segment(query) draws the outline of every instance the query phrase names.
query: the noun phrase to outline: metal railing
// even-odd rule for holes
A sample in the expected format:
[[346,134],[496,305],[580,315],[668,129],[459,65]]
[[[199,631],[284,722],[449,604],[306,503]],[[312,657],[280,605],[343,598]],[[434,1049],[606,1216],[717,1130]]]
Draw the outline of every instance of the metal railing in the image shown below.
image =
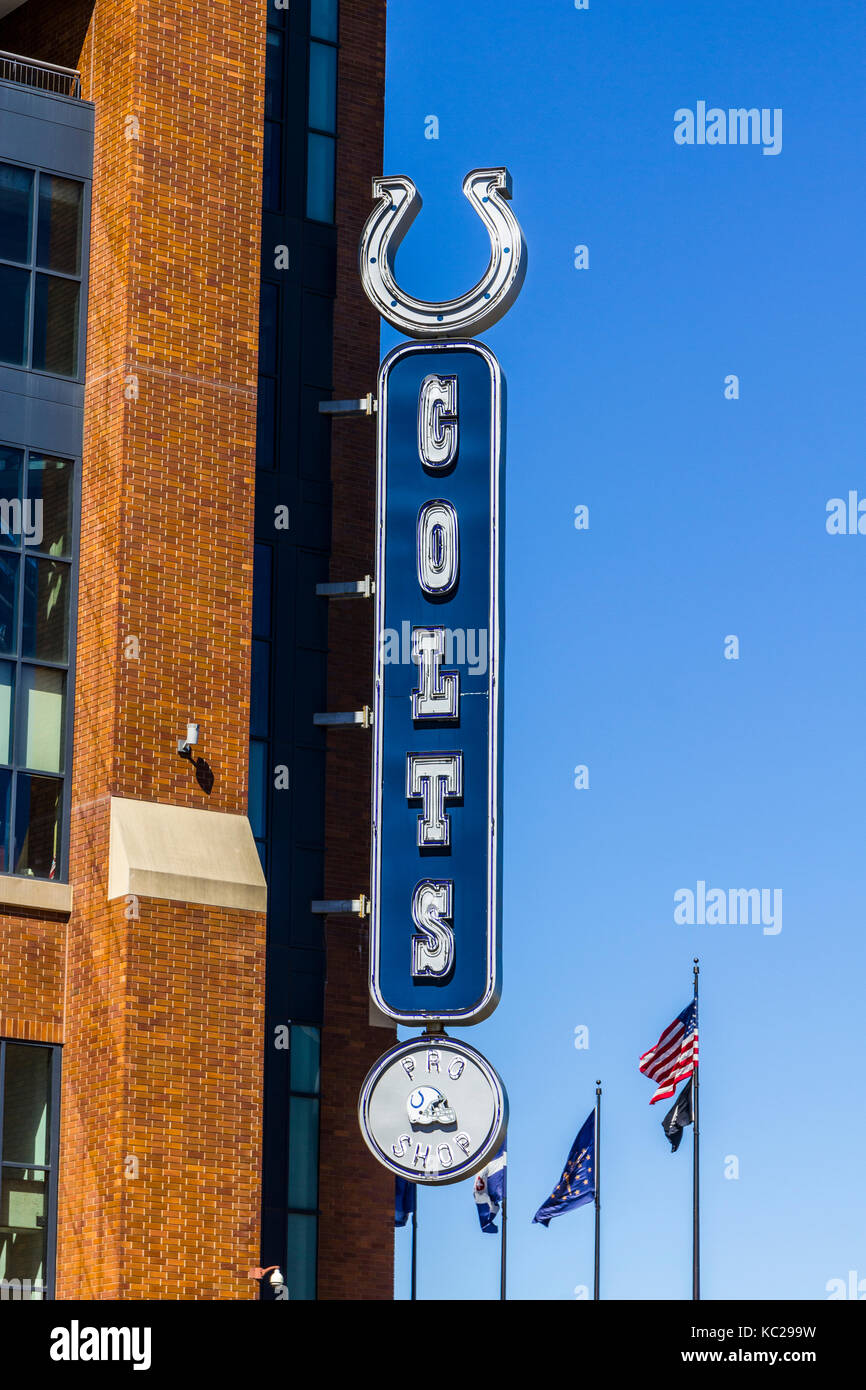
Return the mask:
[[34,60],[0,50],[0,80],[11,81],[50,93],[80,99],[81,95],[80,73],[76,70]]

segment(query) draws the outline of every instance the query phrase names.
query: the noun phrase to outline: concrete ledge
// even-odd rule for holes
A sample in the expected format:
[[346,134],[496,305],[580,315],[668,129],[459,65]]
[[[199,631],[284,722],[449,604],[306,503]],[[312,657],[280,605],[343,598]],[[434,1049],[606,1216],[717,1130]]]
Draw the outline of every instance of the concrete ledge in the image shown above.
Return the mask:
[[72,906],[72,887],[68,884],[27,876],[0,875],[0,906],[4,905],[36,910],[70,914]]
[[110,801],[110,826],[108,900],[134,895],[264,913],[267,903],[267,887],[249,822],[245,816],[114,797]]

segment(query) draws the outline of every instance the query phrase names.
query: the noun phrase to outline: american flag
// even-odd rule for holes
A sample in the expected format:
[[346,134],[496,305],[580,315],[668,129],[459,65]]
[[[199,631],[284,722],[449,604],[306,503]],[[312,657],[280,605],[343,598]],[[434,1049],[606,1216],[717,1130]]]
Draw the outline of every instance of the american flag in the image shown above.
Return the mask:
[[640,1057],[640,1071],[651,1080],[658,1083],[658,1087],[649,1104],[672,1097],[679,1083],[691,1077],[698,1063],[698,1034],[697,1001],[693,1000],[687,1007],[663,1032],[656,1045]]

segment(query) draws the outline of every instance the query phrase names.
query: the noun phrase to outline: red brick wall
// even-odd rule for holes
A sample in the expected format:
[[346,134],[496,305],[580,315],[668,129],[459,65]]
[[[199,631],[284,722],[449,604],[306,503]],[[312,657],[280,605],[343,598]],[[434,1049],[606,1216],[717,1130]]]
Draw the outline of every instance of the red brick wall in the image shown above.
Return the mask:
[[[107,903],[109,796],[116,795],[237,813],[246,811],[260,200],[265,8],[223,0],[100,0],[87,4],[31,0],[0,29],[0,45],[81,69],[85,96],[96,103],[96,132],[85,426],[71,858],[74,905],[68,931],[58,1247],[58,1297],[248,1299],[258,1292],[245,1270],[258,1262],[265,916],[142,899],[136,920],[121,902]],[[202,723],[200,752],[215,778],[209,796],[175,746],[189,718]],[[57,1027],[57,956],[39,965],[47,988],[43,1027]],[[138,639],[138,658],[130,660],[126,639]]]
[[39,918],[7,908],[0,920],[0,1037],[55,1043],[62,1042],[64,963],[66,918],[46,914]]
[[[328,921],[320,1181],[319,1298],[326,1299],[390,1299],[393,1295],[393,1177],[374,1160],[361,1139],[357,1118],[358,1094],[369,1067],[395,1040],[395,1032],[368,1026],[367,926],[349,917]],[[334,353],[334,397],[349,399],[375,392],[379,357],[379,319],[362,290],[356,265],[359,235],[371,207],[371,177],[381,174],[384,106],[385,0],[341,0],[337,178],[338,266]],[[369,892],[371,736],[367,730],[339,729],[329,734],[326,812],[326,897],[343,899]],[[335,421],[332,427],[333,510],[331,580],[356,580],[373,571],[375,513],[375,419]],[[329,710],[359,709],[372,702],[373,630],[371,602],[353,599],[329,604]],[[352,1173],[351,1202],[345,1200],[345,1173]]]

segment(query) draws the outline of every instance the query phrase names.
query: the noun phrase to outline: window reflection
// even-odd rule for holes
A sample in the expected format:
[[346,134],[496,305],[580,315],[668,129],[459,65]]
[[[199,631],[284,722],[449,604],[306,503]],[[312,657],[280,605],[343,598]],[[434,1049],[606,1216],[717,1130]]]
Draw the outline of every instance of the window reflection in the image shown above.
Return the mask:
[[40,267],[75,275],[80,274],[82,231],[82,184],[76,181],[42,173],[39,180],[37,227],[37,263]]
[[34,171],[0,162],[0,260],[29,263],[31,254],[32,196]]

